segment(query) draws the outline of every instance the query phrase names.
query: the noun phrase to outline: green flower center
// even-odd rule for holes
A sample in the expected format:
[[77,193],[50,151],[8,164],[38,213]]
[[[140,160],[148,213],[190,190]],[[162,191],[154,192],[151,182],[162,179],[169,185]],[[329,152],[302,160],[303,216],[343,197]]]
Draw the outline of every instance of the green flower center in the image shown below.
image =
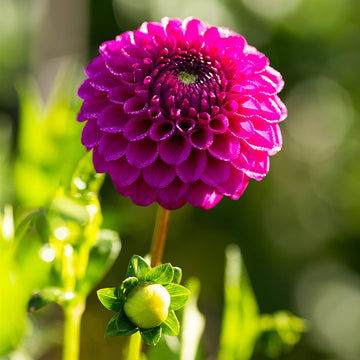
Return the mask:
[[191,73],[189,73],[185,71],[181,71],[177,76],[180,81],[184,84],[194,84],[196,81],[198,77],[198,75]]

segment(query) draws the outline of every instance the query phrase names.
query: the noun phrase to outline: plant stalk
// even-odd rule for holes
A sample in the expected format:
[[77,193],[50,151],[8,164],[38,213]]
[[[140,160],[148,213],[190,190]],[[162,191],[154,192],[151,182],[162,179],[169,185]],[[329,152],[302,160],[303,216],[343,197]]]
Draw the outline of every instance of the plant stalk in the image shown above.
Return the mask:
[[80,336],[81,320],[83,313],[85,309],[85,299],[81,298],[76,301],[72,300],[69,302],[63,305],[64,315],[64,323],[63,346],[63,353],[62,360],[75,360],[79,359],[80,341]]
[[155,226],[152,240],[151,251],[151,267],[158,266],[161,262],[163,253],[166,239],[167,228],[170,212],[170,211],[165,209],[159,205],[157,212]]
[[136,333],[130,336],[129,340],[128,351],[126,360],[138,360],[140,359],[141,349],[141,337],[140,332],[136,332]]

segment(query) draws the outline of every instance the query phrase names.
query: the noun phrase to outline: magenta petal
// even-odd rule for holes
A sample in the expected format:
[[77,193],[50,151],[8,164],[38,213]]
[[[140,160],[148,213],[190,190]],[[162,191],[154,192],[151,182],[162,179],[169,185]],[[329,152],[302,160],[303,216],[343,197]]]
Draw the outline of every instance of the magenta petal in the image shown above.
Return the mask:
[[209,155],[208,154],[206,167],[203,173],[200,178],[203,182],[211,186],[217,186],[222,184],[227,181],[231,171],[231,163],[219,160]]
[[232,166],[231,171],[231,172],[227,181],[217,187],[217,190],[221,193],[226,196],[234,196],[235,194],[240,196],[238,193],[238,189],[243,188],[243,183],[245,178],[247,178],[247,177],[242,170],[239,170],[233,167]]
[[261,105],[261,109],[260,116],[264,118],[269,122],[277,122],[281,121],[285,119],[287,115],[287,111],[285,106],[278,97],[277,95],[270,97],[262,97],[260,101],[259,99]]
[[141,170],[132,166],[127,162],[125,156],[115,161],[112,161],[109,166],[109,172],[113,181],[120,186],[125,186],[129,185],[135,181],[140,176]]
[[278,124],[274,124],[272,125],[275,135],[275,143],[273,148],[268,152],[271,156],[276,154],[277,152],[281,150],[282,146],[282,136],[279,125]]
[[200,127],[198,127],[190,136],[190,144],[194,147],[200,150],[204,150],[206,149],[212,144],[214,136],[213,132],[208,128],[204,126]]
[[269,123],[264,120],[260,118],[253,118],[252,121],[254,125],[255,129],[254,135],[249,138],[245,140],[250,146],[256,150],[264,151],[268,151],[272,149],[276,146],[276,137],[274,129],[274,124]]
[[234,114],[235,115],[231,117],[229,127],[230,132],[239,139],[252,137],[255,133],[254,125],[253,125],[251,121],[246,118],[240,117],[242,116],[237,116]]
[[95,74],[104,70],[106,70],[106,68],[104,60],[102,56],[98,56],[94,58],[94,59],[91,63],[86,66],[85,70],[85,74],[90,78],[94,76]]
[[129,163],[133,166],[139,168],[143,168],[153,163],[156,159],[158,155],[157,143],[148,138],[146,138],[138,141],[130,142],[127,148],[126,157]]
[[147,112],[148,106],[147,102],[142,99],[138,97],[132,97],[127,100],[124,104],[124,112],[127,114],[133,115],[137,115],[142,114]]
[[209,123],[209,127],[212,131],[214,133],[223,133],[227,131],[229,125],[229,121],[227,117],[226,116],[222,114],[218,114],[211,118],[210,122]]
[[186,200],[184,197],[175,202],[167,201],[165,201],[160,198],[157,199],[158,204],[162,207],[168,210],[175,210],[180,208],[186,204]]
[[245,174],[252,178],[256,180],[261,180],[268,173],[269,169],[269,156],[267,152],[265,152],[255,151],[255,162],[254,166],[250,169],[249,170],[245,170]]
[[159,155],[167,164],[174,165],[180,164],[186,160],[190,154],[191,150],[191,146],[187,137],[185,137],[179,134],[174,134],[173,136],[161,142],[159,148]]
[[236,169],[241,170],[246,170],[250,169],[254,166],[255,162],[255,152],[246,142],[242,141],[241,144],[240,152],[239,156],[235,159],[231,160],[231,163]]
[[259,114],[260,109],[261,111],[261,106],[258,101],[254,98],[250,96],[245,96],[241,99],[240,103],[239,114],[246,116],[253,116]]
[[237,158],[239,154],[240,150],[240,140],[235,137],[228,132],[224,134],[217,134],[214,136],[214,140],[212,144],[208,149],[209,153],[218,159],[226,161]]
[[97,89],[102,91],[106,91],[111,89],[119,85],[120,81],[119,79],[112,74],[107,70],[97,73],[91,80],[91,85]]
[[97,122],[98,125],[101,130],[108,133],[118,133],[122,131],[126,123],[130,119],[128,115],[124,114],[123,109],[121,106],[114,105],[110,105],[105,108],[99,115]]
[[218,193],[213,187],[205,184],[200,180],[190,185],[189,189],[185,195],[186,200],[193,206],[202,209],[207,210],[215,206],[221,199],[223,195]]
[[100,155],[97,147],[96,146],[93,150],[92,156],[94,168],[97,173],[103,173],[108,172],[109,168],[108,162]]
[[135,204],[141,206],[147,206],[151,204],[156,201],[157,195],[157,191],[146,183],[142,177],[140,176],[137,181],[134,182],[130,187],[130,197],[134,203]]
[[157,188],[162,188],[170,184],[174,179],[176,175],[175,167],[171,165],[165,164],[162,160],[158,158],[154,163],[147,167],[143,169],[143,177],[146,182],[151,186]]
[[109,105],[109,102],[105,94],[103,93],[100,95],[84,101],[80,111],[81,116],[86,119],[95,118],[96,118],[103,109],[108,105]]
[[176,203],[182,199],[187,191],[189,187],[189,184],[187,184],[183,183],[180,179],[176,177],[169,185],[163,188],[158,190],[159,197],[160,197],[163,202],[170,203]]
[[118,86],[116,87],[115,87],[109,91],[107,96],[108,98],[112,103],[119,104],[123,105],[129,98],[134,96],[134,95],[130,90],[123,86]]
[[155,141],[159,141],[164,140],[172,136],[175,130],[175,126],[173,122],[165,120],[163,121],[159,120],[161,121],[157,121],[151,126],[149,134],[150,138]]
[[123,137],[122,133],[116,134],[109,134],[107,133],[102,136],[99,147],[99,151],[102,156],[108,161],[114,160],[118,159],[124,155],[128,144],[128,141]]
[[86,123],[82,131],[81,142],[82,144],[88,148],[94,147],[95,146],[99,144],[103,133],[98,128],[96,124],[96,120],[95,119],[91,119],[86,122]]
[[85,100],[98,96],[102,94],[101,91],[98,90],[94,88],[91,84],[91,80],[88,79],[84,81],[79,88],[77,93],[79,97]]
[[180,179],[186,183],[191,183],[197,181],[205,170],[207,161],[207,157],[205,151],[198,150],[196,149],[192,149],[191,153],[187,159],[182,163],[175,168]]
[[126,123],[126,124],[123,131],[124,135],[125,138],[131,141],[136,141],[144,138],[148,136],[149,130],[152,125],[153,124],[151,120],[147,118],[134,118],[130,120]]

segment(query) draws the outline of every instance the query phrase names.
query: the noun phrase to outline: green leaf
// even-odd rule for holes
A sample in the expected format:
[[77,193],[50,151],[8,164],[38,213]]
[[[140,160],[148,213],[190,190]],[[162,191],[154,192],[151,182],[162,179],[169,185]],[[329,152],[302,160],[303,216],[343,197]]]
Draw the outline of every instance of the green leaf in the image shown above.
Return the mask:
[[175,314],[174,310],[171,310],[166,320],[160,325],[164,334],[172,336],[177,336],[179,333],[180,329],[180,325],[178,320]]
[[140,280],[145,280],[146,278],[147,273],[149,272],[151,268],[149,264],[141,257],[137,255],[135,255],[131,258],[127,271],[127,277],[136,277]]
[[98,174],[94,169],[92,158],[92,154],[89,152],[80,160],[71,180],[71,194],[74,196],[86,196],[92,193],[97,195],[103,183],[105,176],[104,174]]
[[149,345],[155,346],[159,341],[161,337],[162,331],[161,327],[159,326],[156,327],[148,329],[140,329],[140,333],[143,340],[143,341]]
[[146,278],[147,281],[151,281],[162,285],[166,285],[170,283],[173,279],[174,273],[172,266],[169,264],[163,264],[153,268],[147,273]]
[[190,295],[190,291],[184,287],[180,285],[172,283],[169,284],[165,286],[165,287],[168,292],[169,292],[171,300],[170,308],[174,310],[177,310],[183,307],[188,299]]
[[126,297],[131,291],[138,283],[138,279],[135,277],[129,277],[123,281],[119,289],[118,288],[119,294],[120,296]]
[[173,283],[180,284],[182,277],[182,269],[178,267],[173,267],[174,275],[173,279],[172,280]]
[[187,303],[184,308],[181,323],[181,334],[180,339],[181,347],[179,360],[193,360],[198,359],[198,355],[200,347],[199,344],[205,328],[205,317],[198,309],[197,303],[199,295],[200,285],[200,281],[196,278],[191,278],[187,281],[186,285],[192,293]]
[[51,303],[64,301],[65,297],[65,293],[63,289],[55,287],[48,287],[41,291],[41,292],[33,294],[28,304],[28,311],[32,312],[37,310]]
[[97,294],[98,298],[105,308],[112,311],[117,312],[121,310],[123,305],[123,300],[118,298],[117,293],[117,288],[105,288],[97,290]]
[[219,360],[235,359],[242,360],[246,360],[250,359],[253,353],[255,344],[259,334],[260,318],[258,307],[253,291],[251,287],[239,247],[235,245],[229,245],[226,251],[225,286],[225,302],[221,335],[220,344]]
[[137,332],[138,330],[135,325],[130,322],[125,316],[123,313],[124,312],[120,312],[114,316],[110,321],[105,332],[105,337],[126,336],[132,335],[133,334]]
[[100,230],[97,235],[97,239],[90,251],[88,263],[84,278],[78,281],[78,289],[79,293],[86,295],[91,291],[96,284],[100,282],[117,258],[121,249],[121,243],[117,232],[109,230]]

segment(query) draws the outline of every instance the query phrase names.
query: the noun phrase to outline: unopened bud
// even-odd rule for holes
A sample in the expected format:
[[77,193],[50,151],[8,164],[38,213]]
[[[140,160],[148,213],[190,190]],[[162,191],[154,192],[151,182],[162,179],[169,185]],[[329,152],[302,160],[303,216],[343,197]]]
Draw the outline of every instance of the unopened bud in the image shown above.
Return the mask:
[[161,284],[145,283],[137,286],[131,291],[124,305],[124,311],[129,320],[141,328],[146,329],[152,328],[160,325],[168,317],[170,304],[170,296],[167,290]]

